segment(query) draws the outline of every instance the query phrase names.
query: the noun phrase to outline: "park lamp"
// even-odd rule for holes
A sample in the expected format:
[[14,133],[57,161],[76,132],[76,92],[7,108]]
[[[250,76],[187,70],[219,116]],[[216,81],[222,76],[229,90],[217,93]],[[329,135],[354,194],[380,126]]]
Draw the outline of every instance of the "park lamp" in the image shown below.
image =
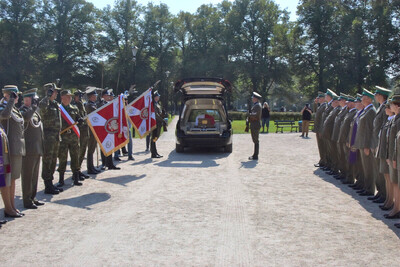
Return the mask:
[[165,73],[166,77],[168,78],[171,72],[167,70]]
[[139,47],[136,46],[132,47],[133,61],[136,61],[136,57],[138,49],[138,48]]

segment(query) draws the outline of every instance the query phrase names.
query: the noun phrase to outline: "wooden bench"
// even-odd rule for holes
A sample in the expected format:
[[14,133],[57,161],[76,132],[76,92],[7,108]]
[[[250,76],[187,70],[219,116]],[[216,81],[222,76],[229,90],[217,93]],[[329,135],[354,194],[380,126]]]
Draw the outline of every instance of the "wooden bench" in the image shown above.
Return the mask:
[[277,120],[273,122],[275,122],[276,130],[276,134],[279,130],[279,128],[282,134],[283,132],[283,128],[289,128],[290,126],[290,132],[293,132],[293,128],[297,133],[299,126],[295,124],[298,122],[292,121],[281,121]]

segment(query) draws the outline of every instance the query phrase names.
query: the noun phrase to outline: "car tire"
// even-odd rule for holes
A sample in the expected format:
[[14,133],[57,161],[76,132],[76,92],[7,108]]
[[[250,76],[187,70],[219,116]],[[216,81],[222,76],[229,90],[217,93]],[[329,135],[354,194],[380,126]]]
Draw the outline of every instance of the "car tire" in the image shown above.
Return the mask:
[[233,148],[232,144],[230,144],[224,147],[226,148],[224,149],[226,153],[232,153],[233,149]]
[[183,153],[184,151],[184,147],[182,145],[178,144],[176,144],[176,152],[179,153]]

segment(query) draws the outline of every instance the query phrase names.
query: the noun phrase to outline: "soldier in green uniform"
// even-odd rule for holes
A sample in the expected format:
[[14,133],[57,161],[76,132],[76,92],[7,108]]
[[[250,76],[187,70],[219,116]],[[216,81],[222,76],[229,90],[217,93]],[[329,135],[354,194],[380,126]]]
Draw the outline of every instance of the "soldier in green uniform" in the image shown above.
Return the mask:
[[2,90],[4,98],[0,102],[0,122],[7,136],[9,145],[9,150],[8,148],[11,171],[11,177],[10,186],[7,191],[6,198],[9,202],[6,204],[5,217],[21,217],[25,214],[22,213],[16,208],[14,199],[15,197],[15,180],[20,178],[22,166],[22,158],[25,154],[25,141],[23,132],[24,130],[24,120],[22,115],[15,106],[18,101],[18,95],[19,91],[17,86],[13,85],[6,85]]
[[[71,125],[63,115],[62,120],[61,135],[61,139],[58,157],[59,157],[59,165],[58,170],[60,177],[58,185],[60,187],[64,185],[64,174],[66,170],[67,161],[68,153],[69,152],[71,160],[71,169],[73,173],[73,185],[81,186],[83,184],[79,182],[79,174],[80,170],[79,163],[79,138],[75,131],[70,127]],[[80,116],[78,108],[71,104],[73,94],[68,90],[62,90],[61,93],[61,107],[64,108],[71,118],[80,125],[82,124],[83,120]]]
[[[79,125],[80,135],[80,148],[79,159],[78,164],[80,169],[85,156],[87,145],[88,147],[89,132],[89,128],[85,120]],[[82,97],[84,94],[84,92],[78,90],[74,92],[74,100],[72,101],[72,105],[76,106],[78,109],[80,118],[84,118],[87,114],[84,104],[82,101]],[[86,178],[90,178],[90,176],[86,175],[80,171],[79,172],[79,178],[80,180],[84,180]]]
[[[87,170],[88,174],[96,174],[100,173],[100,171],[94,167],[93,154],[95,151],[97,144],[97,142],[94,135],[93,135],[92,131],[89,131],[88,147],[87,154]],[[94,87],[87,89],[85,93],[86,93],[88,100],[85,106],[86,113],[89,114],[97,109],[97,105],[96,101],[98,96],[95,87]]]
[[54,174],[56,166],[58,154],[60,140],[61,118],[59,107],[56,98],[60,89],[53,83],[44,84],[44,88],[47,94],[45,98],[40,101],[39,106],[39,113],[42,119],[44,136],[44,140],[47,140],[44,143],[44,151],[42,159],[42,179],[44,180],[45,188],[45,194],[57,194],[63,190],[62,188],[58,188],[53,185]]
[[390,94],[391,94],[391,90],[378,86],[376,86],[375,99],[379,106],[377,110],[375,118],[373,122],[373,130],[372,147],[371,151],[372,151],[375,157],[375,161],[374,168],[376,169],[375,184],[378,192],[375,196],[367,198],[370,200],[373,200],[374,203],[384,203],[386,199],[386,190],[385,179],[383,174],[379,172],[380,160],[377,156],[376,151],[378,146],[379,140],[379,133],[385,124],[387,120],[387,116],[385,110],[385,105]]
[[337,97],[336,93],[329,89],[328,88],[325,94],[325,102],[327,103],[325,108],[321,117],[321,124],[319,132],[319,135],[323,149],[322,148],[323,153],[322,158],[325,165],[322,169],[325,171],[330,171],[330,163],[328,158],[329,154],[329,151],[328,151],[330,143],[330,140],[327,140],[323,135],[324,124],[331,111],[335,108],[332,107],[333,99],[333,97]]
[[40,161],[43,154],[43,130],[41,118],[37,111],[38,105],[37,87],[23,92],[23,104],[20,109],[20,111],[25,121],[24,125],[25,129],[24,133],[26,154],[23,158],[22,163],[22,176],[21,183],[22,187],[23,203],[24,207],[28,209],[37,209],[37,206],[45,204],[36,199],[37,187],[39,172]]
[[262,96],[255,92],[253,92],[252,99],[253,105],[250,111],[248,112],[247,116],[248,120],[247,120],[250,125],[249,129],[250,128],[252,140],[254,144],[254,151],[253,155],[249,157],[249,160],[258,160],[259,150],[259,134],[261,127],[261,118],[262,108],[260,102]]
[[322,144],[323,141],[320,135],[322,126],[322,116],[327,106],[327,102],[325,100],[325,94],[322,92],[318,92],[318,96],[316,99],[317,104],[319,104],[319,105],[316,112],[314,124],[314,131],[316,134],[318,149],[319,149],[320,159],[318,163],[313,166],[323,168],[326,164],[324,161],[324,156],[323,158],[324,153],[323,148],[324,150],[323,142]]
[[156,90],[153,94],[153,99],[154,99],[153,103],[155,112],[156,120],[156,128],[152,131],[151,136],[151,142],[150,146],[151,154],[151,158],[159,158],[164,157],[158,154],[156,146],[156,142],[158,139],[160,135],[161,131],[161,126],[162,128],[164,124],[165,126],[165,122],[162,115],[162,108],[160,102],[159,103],[160,98],[160,94]]

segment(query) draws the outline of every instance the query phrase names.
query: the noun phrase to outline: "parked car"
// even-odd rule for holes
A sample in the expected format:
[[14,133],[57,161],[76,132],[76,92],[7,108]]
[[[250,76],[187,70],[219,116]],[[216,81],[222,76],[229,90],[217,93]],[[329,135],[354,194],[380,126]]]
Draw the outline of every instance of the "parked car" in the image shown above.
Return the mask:
[[224,148],[225,152],[232,153],[232,136],[233,132],[231,122],[226,108],[225,95],[232,92],[232,86],[230,82],[226,80],[218,78],[188,78],[177,81],[174,88],[176,93],[182,92],[182,103],[176,128],[176,152],[180,153],[184,152],[185,147],[220,147]]

